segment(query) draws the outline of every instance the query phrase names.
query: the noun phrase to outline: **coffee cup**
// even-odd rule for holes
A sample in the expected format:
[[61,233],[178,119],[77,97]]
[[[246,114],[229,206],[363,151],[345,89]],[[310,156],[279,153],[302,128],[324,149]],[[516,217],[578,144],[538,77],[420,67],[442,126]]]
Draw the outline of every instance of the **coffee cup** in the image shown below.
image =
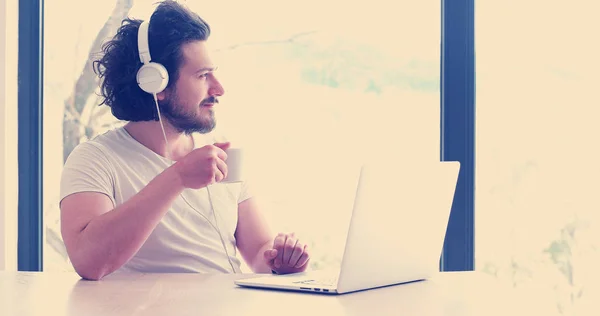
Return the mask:
[[230,148],[225,151],[227,155],[225,162],[227,166],[227,176],[220,182],[225,183],[231,183],[242,182],[244,177],[243,168],[243,150],[240,148]]

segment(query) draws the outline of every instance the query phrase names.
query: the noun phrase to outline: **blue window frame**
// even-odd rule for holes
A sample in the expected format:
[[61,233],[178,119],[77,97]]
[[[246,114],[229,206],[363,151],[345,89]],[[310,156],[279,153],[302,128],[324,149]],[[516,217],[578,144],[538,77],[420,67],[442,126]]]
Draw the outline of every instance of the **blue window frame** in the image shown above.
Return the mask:
[[459,161],[461,165],[456,191],[443,251],[441,258],[441,271],[461,271],[474,270],[474,215],[475,181],[475,60],[474,37],[474,0],[442,0],[441,89],[441,120],[440,124],[441,140],[441,161]]
[[43,154],[42,150],[43,142],[42,132],[43,128],[43,35],[43,0],[19,0],[18,43],[18,174],[19,178],[18,197],[18,271],[41,271],[43,267],[43,204],[42,197],[43,183],[42,178]]
[[[440,265],[442,271],[474,270],[474,238],[475,102],[474,6],[474,0],[442,0],[441,79],[441,120],[440,124],[441,146],[441,160],[455,160],[461,162],[461,168]],[[18,137],[19,188],[18,231],[18,270],[23,271],[43,271],[43,183],[42,179],[43,153],[43,116],[43,0],[19,0],[18,118],[19,122]]]

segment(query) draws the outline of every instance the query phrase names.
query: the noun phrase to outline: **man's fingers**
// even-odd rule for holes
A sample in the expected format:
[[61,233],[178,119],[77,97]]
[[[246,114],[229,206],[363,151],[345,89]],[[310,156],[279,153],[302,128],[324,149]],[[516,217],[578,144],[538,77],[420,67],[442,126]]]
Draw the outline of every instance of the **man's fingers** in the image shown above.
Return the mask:
[[214,143],[213,145],[220,148],[221,149],[225,151],[226,150],[230,147],[230,142],[221,142],[223,143],[216,142],[218,143]]
[[282,264],[283,260],[282,255],[283,257],[283,250],[287,235],[283,234],[278,234],[278,235],[275,239],[273,245],[273,249],[277,249],[277,254],[275,259],[274,262],[275,267],[279,268]]
[[227,175],[228,171],[226,163],[222,160],[220,159],[216,159],[215,182],[219,182],[224,179]]
[[304,252],[294,267],[296,268],[300,268],[306,265],[308,262],[310,258],[310,256],[306,248],[308,247],[306,245],[304,248]]
[[297,239],[291,236],[288,236],[285,243],[282,259],[284,264],[289,264],[290,260],[297,242]]
[[294,267],[296,267],[295,266],[300,258],[304,252],[304,250],[305,246],[300,243],[298,239],[293,250],[293,252],[288,263],[289,266]]
[[298,266],[302,267],[306,263],[309,258],[308,254],[306,252],[306,245],[299,242],[294,233],[286,234],[280,233],[275,239],[273,245],[273,249],[277,250],[273,263],[274,267],[279,268],[283,266],[294,267]]
[[215,146],[215,152],[218,158],[224,161],[226,161],[228,156],[225,150],[219,147]]
[[224,143],[214,143],[213,145],[216,147],[217,155],[219,158],[225,161],[227,160],[227,155],[226,150],[230,147],[230,143],[228,142]]
[[276,257],[278,252],[277,251],[276,249],[267,249],[264,253],[264,257],[267,261],[271,261],[272,260]]

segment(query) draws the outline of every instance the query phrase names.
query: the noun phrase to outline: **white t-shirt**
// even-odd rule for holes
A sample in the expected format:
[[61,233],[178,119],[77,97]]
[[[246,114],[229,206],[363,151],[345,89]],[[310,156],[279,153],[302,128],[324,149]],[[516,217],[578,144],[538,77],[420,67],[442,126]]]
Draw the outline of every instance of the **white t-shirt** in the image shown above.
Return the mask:
[[[136,255],[117,271],[162,272],[232,273],[232,263],[236,272],[241,271],[234,234],[236,229],[238,216],[238,204],[251,197],[246,182],[244,182],[229,184],[220,183],[198,190],[186,189],[175,201]],[[60,199],[77,192],[98,192],[107,195],[116,207],[125,202],[142,189],[155,177],[171,164],[169,160],[157,154],[134,139],[124,128],[120,127],[105,133],[77,146],[72,152],[65,163],[61,178]],[[196,134],[194,138],[196,149],[213,143],[212,136]],[[213,216],[208,197],[209,190],[217,220]],[[219,227],[222,238],[213,226]],[[228,256],[224,250],[223,241],[227,250]]]

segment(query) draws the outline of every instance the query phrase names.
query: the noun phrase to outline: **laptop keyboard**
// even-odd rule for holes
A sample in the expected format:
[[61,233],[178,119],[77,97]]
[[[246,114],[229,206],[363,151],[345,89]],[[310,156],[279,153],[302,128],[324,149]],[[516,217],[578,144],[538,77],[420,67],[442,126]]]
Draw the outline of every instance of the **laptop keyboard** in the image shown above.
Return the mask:
[[337,284],[338,277],[334,277],[324,278],[315,279],[303,280],[294,282],[294,283],[299,284],[308,285],[329,286],[333,286]]

